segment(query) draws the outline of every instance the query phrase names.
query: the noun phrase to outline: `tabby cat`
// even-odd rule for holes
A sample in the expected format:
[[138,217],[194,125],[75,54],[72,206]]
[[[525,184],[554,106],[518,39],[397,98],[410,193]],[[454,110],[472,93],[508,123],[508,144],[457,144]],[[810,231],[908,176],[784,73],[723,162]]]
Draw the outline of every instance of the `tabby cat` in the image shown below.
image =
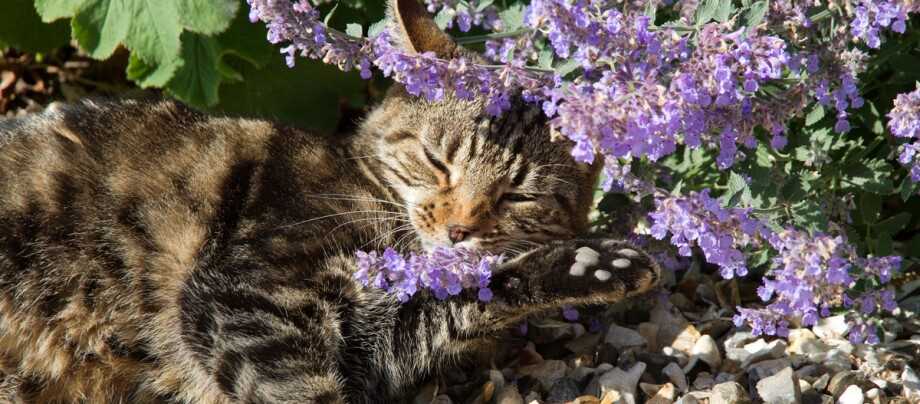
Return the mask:
[[[651,288],[659,276],[656,264],[643,252],[618,240],[574,238],[584,231],[598,167],[577,163],[569,156],[570,143],[552,140],[539,110],[520,104],[498,119],[488,116],[483,100],[426,102],[395,85],[351,137],[333,140],[263,121],[206,116],[173,101],[85,101],[76,105],[51,107],[41,114],[0,122],[0,363],[2,400],[31,403],[275,403],[396,402],[419,382],[478,349],[490,346],[498,333],[526,316],[571,304],[614,302]],[[353,279],[355,249],[379,249],[387,244],[414,251],[444,244],[516,255],[493,271],[493,302],[479,303],[473,290],[440,302],[424,291],[404,305],[379,290],[363,287]],[[414,0],[392,0],[389,9],[402,46],[411,51],[432,51],[442,57],[472,54],[451,42]],[[586,271],[569,270],[581,246],[600,252],[600,260]]]

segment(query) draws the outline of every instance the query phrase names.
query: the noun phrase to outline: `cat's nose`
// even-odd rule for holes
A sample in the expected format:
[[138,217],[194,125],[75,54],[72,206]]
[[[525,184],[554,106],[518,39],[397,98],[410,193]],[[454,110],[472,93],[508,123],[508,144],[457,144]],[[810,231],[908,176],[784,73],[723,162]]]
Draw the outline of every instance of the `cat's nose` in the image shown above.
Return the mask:
[[458,243],[464,240],[472,234],[474,230],[468,227],[459,225],[452,225],[447,226],[449,240],[453,243]]

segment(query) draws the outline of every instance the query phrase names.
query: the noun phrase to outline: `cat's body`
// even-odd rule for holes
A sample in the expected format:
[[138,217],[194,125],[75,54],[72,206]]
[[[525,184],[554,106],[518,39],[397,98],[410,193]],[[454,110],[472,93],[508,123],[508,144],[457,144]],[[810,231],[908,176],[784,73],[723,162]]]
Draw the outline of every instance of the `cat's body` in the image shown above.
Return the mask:
[[[480,100],[430,103],[410,97],[397,87],[363,124],[356,135],[337,141],[261,121],[208,117],[171,101],[86,102],[0,123],[0,368],[5,376],[0,392],[22,402],[215,402],[393,402],[418,381],[489,343],[500,330],[528,315],[567,304],[611,302],[648,289],[657,279],[657,268],[648,256],[622,243],[608,240],[566,240],[584,230],[596,169],[573,162],[564,142],[551,143],[537,111],[517,106],[501,119],[489,119]],[[494,270],[492,303],[480,303],[471,290],[442,302],[423,291],[404,305],[380,291],[362,287],[353,279],[355,250],[393,245],[412,250],[446,243],[503,253],[536,244],[551,244],[523,254]],[[433,25],[420,17],[418,4],[399,3],[396,17],[416,50],[439,34],[411,32]],[[586,246],[600,252],[597,264],[582,275],[570,271],[577,248]]]

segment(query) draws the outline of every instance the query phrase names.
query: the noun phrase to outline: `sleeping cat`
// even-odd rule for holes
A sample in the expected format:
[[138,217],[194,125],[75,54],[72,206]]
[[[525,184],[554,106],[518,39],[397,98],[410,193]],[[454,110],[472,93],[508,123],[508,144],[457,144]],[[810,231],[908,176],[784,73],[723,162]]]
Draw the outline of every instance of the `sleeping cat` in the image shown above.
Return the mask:
[[[526,316],[571,304],[615,302],[651,288],[658,278],[658,267],[644,252],[617,240],[575,238],[584,231],[598,167],[575,163],[566,141],[552,141],[539,110],[518,103],[499,119],[486,114],[483,100],[426,102],[395,86],[351,137],[333,140],[263,121],[205,116],[173,101],[87,101],[0,123],[0,370],[5,376],[0,389],[9,401],[44,403],[152,403],[357,403],[398,401],[412,386],[494,340],[495,334]],[[492,272],[493,301],[482,304],[470,290],[441,302],[423,291],[404,304],[377,289],[365,288],[354,280],[354,251],[391,245],[414,251],[447,244],[514,256]],[[470,55],[439,30],[415,0],[394,0],[389,8],[400,42],[408,51],[432,51],[442,57]],[[601,255],[587,271],[571,270],[577,248],[588,247]]]

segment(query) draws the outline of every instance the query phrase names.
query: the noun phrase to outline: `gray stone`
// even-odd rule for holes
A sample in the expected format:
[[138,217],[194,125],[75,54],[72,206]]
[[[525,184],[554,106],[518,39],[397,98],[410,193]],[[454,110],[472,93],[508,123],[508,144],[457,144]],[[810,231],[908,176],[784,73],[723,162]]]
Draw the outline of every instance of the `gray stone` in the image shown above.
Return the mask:
[[614,391],[618,393],[625,404],[634,404],[637,402],[636,395],[636,389],[638,382],[646,367],[644,363],[638,362],[626,372],[619,368],[615,368],[604,374],[598,380],[602,396],[609,391]]
[[604,341],[621,350],[630,347],[635,347],[645,345],[646,341],[638,332],[628,328],[623,327],[613,324],[609,328]]
[[677,363],[671,362],[661,371],[668,377],[672,384],[676,387],[679,392],[684,393],[689,390],[689,385],[685,374],[683,370]]
[[791,360],[785,358],[762,361],[754,364],[747,369],[748,379],[752,386],[756,385],[760,380],[773,375],[777,373],[784,368],[791,367]]
[[548,391],[556,381],[564,376],[568,370],[565,362],[558,360],[548,360],[541,363],[523,367],[518,370],[519,374],[532,376],[538,380],[545,391]]
[[845,371],[836,373],[830,380],[826,391],[838,399],[841,396],[849,386],[858,386],[867,388],[872,388],[871,383],[866,379],[865,375],[858,371]]
[[556,381],[549,390],[547,397],[547,401],[550,403],[563,403],[571,401],[578,397],[580,394],[580,390],[576,381],[570,378],[565,377]]
[[715,381],[711,374],[707,372],[699,372],[692,384],[694,390],[708,390],[714,386]]
[[738,382],[728,382],[715,385],[712,389],[709,404],[740,404],[749,402],[749,397],[743,387]]
[[568,377],[574,380],[579,383],[583,383],[589,377],[593,375],[596,369],[588,367],[581,366],[574,369],[568,373]]
[[787,367],[773,375],[758,381],[756,386],[757,392],[761,399],[767,404],[796,404],[802,402],[802,396],[798,380],[795,373],[791,367]]

